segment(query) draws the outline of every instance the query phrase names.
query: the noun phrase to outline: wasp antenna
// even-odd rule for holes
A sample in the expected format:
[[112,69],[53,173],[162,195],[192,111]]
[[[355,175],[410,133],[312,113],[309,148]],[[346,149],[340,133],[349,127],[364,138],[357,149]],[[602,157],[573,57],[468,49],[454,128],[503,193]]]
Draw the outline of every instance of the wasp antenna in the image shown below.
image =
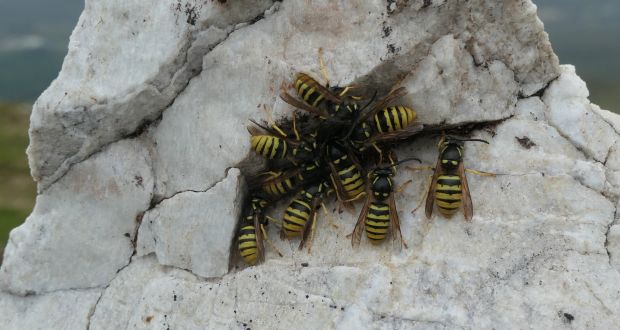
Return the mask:
[[328,86],[329,88],[330,79],[329,74],[325,65],[323,57],[323,49],[324,48],[320,47],[318,49],[318,54],[320,70],[321,74],[325,80],[327,88]]
[[395,163],[394,164],[393,166],[399,165],[403,163],[415,160],[416,161],[420,163],[422,163],[420,159],[416,158],[412,158],[414,157],[410,158],[407,158],[399,161]]

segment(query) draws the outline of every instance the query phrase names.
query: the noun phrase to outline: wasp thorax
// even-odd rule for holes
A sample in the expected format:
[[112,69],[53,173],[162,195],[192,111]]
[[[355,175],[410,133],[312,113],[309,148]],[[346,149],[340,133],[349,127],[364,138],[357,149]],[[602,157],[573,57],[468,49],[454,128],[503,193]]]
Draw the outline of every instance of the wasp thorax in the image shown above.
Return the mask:
[[327,154],[330,160],[335,160],[339,159],[345,156],[346,154],[342,147],[337,144],[330,144],[327,150]]
[[456,169],[462,160],[462,154],[461,149],[462,147],[457,144],[448,144],[443,150],[441,156],[441,166],[446,170]]
[[369,125],[365,122],[364,122],[359,125],[356,126],[353,130],[351,134],[351,140],[354,142],[358,143],[362,143],[364,142],[372,136],[372,129],[370,125]]

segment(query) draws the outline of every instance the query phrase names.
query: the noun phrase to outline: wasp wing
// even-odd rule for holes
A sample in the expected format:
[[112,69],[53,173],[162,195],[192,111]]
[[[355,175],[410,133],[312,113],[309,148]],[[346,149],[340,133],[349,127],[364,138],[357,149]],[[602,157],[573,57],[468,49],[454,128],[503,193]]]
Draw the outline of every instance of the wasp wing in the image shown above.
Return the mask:
[[317,82],[314,78],[305,73],[300,72],[296,74],[295,81],[300,80],[308,85],[308,88],[312,88],[314,87],[319,94],[323,95],[326,99],[335,103],[342,103],[342,99],[338,96],[334,94],[328,89],[321,84]]
[[264,260],[264,250],[265,252],[263,241],[263,228],[260,220],[260,215],[256,213],[255,213],[253,217],[253,222],[255,230],[255,235],[257,250],[257,259],[258,263],[262,263]]
[[442,171],[441,166],[441,160],[438,158],[434,171],[431,182],[428,189],[427,193],[425,209],[425,213],[427,218],[431,217],[433,209],[435,197],[435,189],[437,182],[437,180]]
[[295,98],[283,90],[280,95],[280,98],[287,103],[295,107],[309,112],[324,118],[328,118],[331,116],[325,112],[315,107],[309,105]]
[[468,186],[468,182],[466,177],[464,163],[465,162],[461,161],[458,169],[458,173],[461,179],[461,187],[462,199],[464,214],[465,219],[469,221],[473,219],[473,205],[471,200],[470,191]]
[[388,105],[391,101],[395,99],[403,96],[407,94],[407,91],[405,87],[401,87],[391,91],[383,98],[376,103],[366,112],[360,116],[356,122],[356,124],[366,121],[373,116],[379,111]]
[[396,207],[394,193],[389,196],[389,210],[390,214],[391,232],[392,238],[396,240],[396,235],[397,233],[401,243],[401,249],[404,244],[404,248],[409,248],[403,238],[400,226],[400,221],[397,209]]
[[311,205],[312,209],[305,224],[302,233],[302,237],[299,245],[297,250],[302,250],[307,241],[309,236],[314,229],[315,228],[317,216],[316,211],[318,204],[321,200],[321,197],[316,197]]
[[364,145],[370,145],[374,143],[379,143],[392,142],[408,138],[422,132],[424,126],[420,123],[416,123],[401,129],[390,132],[388,132],[381,134],[376,134],[366,141]]
[[361,240],[362,234],[365,228],[365,220],[366,220],[370,205],[373,199],[371,192],[367,190],[367,197],[361,212],[355,225],[354,229],[351,234],[351,243],[353,248],[359,246]]
[[332,186],[333,186],[338,200],[343,203],[346,203],[347,198],[347,194],[345,189],[340,179],[338,174],[338,170],[335,167],[332,162],[328,162],[329,167],[331,172],[330,174],[330,178],[332,182]]

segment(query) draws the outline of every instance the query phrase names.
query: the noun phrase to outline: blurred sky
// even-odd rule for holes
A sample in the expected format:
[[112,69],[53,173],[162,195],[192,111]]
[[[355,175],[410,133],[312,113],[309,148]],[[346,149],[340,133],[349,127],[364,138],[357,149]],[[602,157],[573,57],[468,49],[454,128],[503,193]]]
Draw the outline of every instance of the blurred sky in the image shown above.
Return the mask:
[[[33,101],[58,73],[65,53],[70,33],[76,23],[83,6],[83,0],[20,0],[16,1],[0,0],[0,100],[12,100]],[[586,80],[591,92],[591,99],[606,109],[620,111],[620,65],[615,61],[620,61],[620,0],[534,0],[539,8],[539,14],[551,39],[554,48],[563,64],[567,63],[576,65],[578,73]]]

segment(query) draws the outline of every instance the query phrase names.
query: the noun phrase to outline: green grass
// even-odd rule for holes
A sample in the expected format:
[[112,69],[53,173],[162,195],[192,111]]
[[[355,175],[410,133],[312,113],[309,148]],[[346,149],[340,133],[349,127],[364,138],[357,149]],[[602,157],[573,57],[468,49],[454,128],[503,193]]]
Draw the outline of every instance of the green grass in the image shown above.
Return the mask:
[[36,186],[30,176],[25,150],[28,144],[28,122],[30,111],[30,106],[25,104],[9,103],[0,103],[0,230],[0,256],[6,244],[10,230],[22,223],[32,209],[36,195]]

